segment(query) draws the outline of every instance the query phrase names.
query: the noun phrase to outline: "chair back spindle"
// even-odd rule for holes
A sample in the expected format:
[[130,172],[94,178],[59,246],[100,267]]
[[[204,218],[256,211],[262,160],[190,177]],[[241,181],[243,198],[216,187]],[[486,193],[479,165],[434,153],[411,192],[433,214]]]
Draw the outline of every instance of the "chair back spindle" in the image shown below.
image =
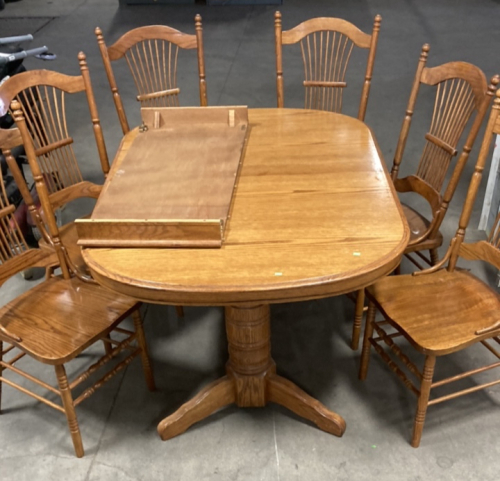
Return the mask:
[[[38,249],[30,249],[16,218],[15,213],[15,206],[9,202],[3,179],[0,179],[0,286],[13,275],[35,266],[45,266],[47,262],[54,261]],[[29,192],[24,179],[11,152],[12,149],[22,144],[21,134],[17,128],[10,129],[0,129],[0,147],[16,183],[21,191]],[[43,227],[40,222],[38,212],[32,213],[38,226],[43,233]]]
[[70,186],[78,183],[83,180],[73,149],[73,140],[68,133],[64,110],[65,102],[65,92],[53,87],[45,85],[38,85],[22,91],[18,95],[20,102],[19,108],[24,111],[24,117],[28,130],[31,134],[36,155],[41,170],[46,176],[46,181],[49,192],[56,192]]
[[21,104],[17,99],[12,102],[12,109],[15,121],[18,127],[24,142],[25,151],[29,161],[38,194],[39,193],[42,209],[45,214],[44,221],[47,226],[51,241],[57,255],[64,278],[70,278],[70,272],[60,239],[59,232],[56,220],[50,200],[50,196],[49,183],[45,181],[45,176],[40,165],[37,161],[37,154],[32,136],[30,135],[29,124],[26,120]]
[[[30,265],[30,261],[26,255],[29,249],[23,234],[14,215],[15,209],[14,205],[9,203],[3,180],[0,183],[0,285],[13,274],[21,271]],[[16,261],[16,266],[12,270],[13,261]],[[24,262],[16,258],[26,258]],[[0,143],[2,136],[0,133]]]

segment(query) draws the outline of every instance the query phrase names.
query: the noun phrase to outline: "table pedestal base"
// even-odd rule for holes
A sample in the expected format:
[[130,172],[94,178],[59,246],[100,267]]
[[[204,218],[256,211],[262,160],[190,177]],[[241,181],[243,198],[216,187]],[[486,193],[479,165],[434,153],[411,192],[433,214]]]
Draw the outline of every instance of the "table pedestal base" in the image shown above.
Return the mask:
[[225,317],[229,351],[229,360],[226,367],[227,375],[208,385],[192,399],[180,407],[176,412],[162,420],[158,426],[158,432],[164,441],[182,433],[195,423],[203,419],[224,406],[234,403],[241,407],[263,407],[269,402],[280,404],[300,416],[314,423],[322,430],[341,437],[345,430],[345,422],[341,416],[329,410],[321,403],[307,394],[291,382],[276,374],[275,364],[270,355],[270,321],[268,304],[249,308],[233,307],[226,307]]

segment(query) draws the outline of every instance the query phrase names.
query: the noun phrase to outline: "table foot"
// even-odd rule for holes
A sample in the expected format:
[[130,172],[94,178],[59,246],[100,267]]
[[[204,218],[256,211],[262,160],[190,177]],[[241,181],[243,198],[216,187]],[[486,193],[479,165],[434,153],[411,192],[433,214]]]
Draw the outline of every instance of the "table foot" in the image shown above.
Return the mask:
[[157,427],[158,432],[162,440],[168,440],[184,432],[192,425],[207,417],[219,409],[235,402],[235,397],[234,382],[225,376],[208,385],[193,398],[180,407],[176,412],[162,420]]
[[267,377],[267,387],[268,401],[276,403],[286,408],[301,417],[313,422],[319,429],[337,436],[341,437],[345,431],[346,427],[344,419],[339,415],[329,410],[320,402],[307,394],[293,383],[280,376],[274,374]]
[[226,369],[227,375],[207,386],[191,400],[187,402],[174,413],[159,423],[158,429],[161,439],[166,440],[182,433],[195,423],[203,419],[222,407],[234,403],[241,407],[263,407],[270,401],[281,405],[318,426],[321,430],[341,437],[345,430],[345,422],[341,416],[329,410],[321,403],[301,390],[298,386],[280,376],[276,375],[275,364],[271,357],[270,342],[269,305],[245,308],[226,307],[226,328],[228,340],[229,359]]

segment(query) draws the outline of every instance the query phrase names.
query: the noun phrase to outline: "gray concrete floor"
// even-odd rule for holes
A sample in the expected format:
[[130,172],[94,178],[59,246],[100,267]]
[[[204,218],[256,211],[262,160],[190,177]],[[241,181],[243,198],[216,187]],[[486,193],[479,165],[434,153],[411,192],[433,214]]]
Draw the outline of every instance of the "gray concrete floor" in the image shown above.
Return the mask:
[[[178,319],[172,306],[145,306],[146,328],[159,391],[150,394],[145,388],[139,363],[134,363],[77,409],[86,453],[82,460],[75,459],[64,416],[5,386],[0,421],[0,480],[179,480],[325,480],[498,480],[500,446],[495,435],[500,423],[498,412],[500,391],[497,387],[430,408],[420,449],[408,445],[416,399],[375,359],[366,382],[357,381],[359,355],[348,347],[354,305],[344,297],[272,307],[272,350],[278,371],[345,418],[348,430],[340,439],[320,431],[275,404],[262,409],[225,408],[172,440],[161,442],[156,433],[156,424],[209,382],[223,374],[227,353],[221,308],[186,308],[185,319]],[[26,0],[7,4],[0,16],[0,36],[34,33],[36,46],[46,44],[59,58],[51,64],[28,58],[26,65],[29,69],[48,68],[71,74],[78,74],[77,52],[86,52],[111,159],[121,137],[93,32],[99,25],[110,43],[132,27],[161,23],[192,33],[195,13],[203,15],[209,104],[245,104],[255,108],[275,106],[273,16],[276,6],[210,7],[202,4],[119,7],[118,0]],[[488,77],[500,70],[494,47],[500,40],[498,25],[500,6],[498,0],[391,0],[315,1],[285,0],[281,8],[285,29],[313,16],[341,16],[369,32],[375,13],[384,16],[367,118],[390,167],[421,45],[431,43],[430,66],[453,60],[465,60],[480,66]],[[480,349],[474,349],[442,360],[439,373],[444,374],[469,368],[486,356]],[[183,105],[197,105],[194,58],[186,58],[181,76]],[[469,165],[443,227],[447,243],[454,232],[471,170]],[[286,56],[286,106],[301,106],[302,93],[291,84],[301,69]],[[418,140],[409,142],[403,172],[414,170],[425,126],[416,124],[412,133]],[[89,143],[78,150],[86,176],[99,179],[95,148]],[[33,285],[17,277],[1,290],[2,302]],[[72,119],[78,132],[89,125],[83,98]],[[36,373],[52,374],[51,369],[29,361]],[[471,227],[477,226],[482,199],[478,198]],[[137,106],[128,103],[129,116],[138,122]],[[492,281],[496,273],[477,271]]]

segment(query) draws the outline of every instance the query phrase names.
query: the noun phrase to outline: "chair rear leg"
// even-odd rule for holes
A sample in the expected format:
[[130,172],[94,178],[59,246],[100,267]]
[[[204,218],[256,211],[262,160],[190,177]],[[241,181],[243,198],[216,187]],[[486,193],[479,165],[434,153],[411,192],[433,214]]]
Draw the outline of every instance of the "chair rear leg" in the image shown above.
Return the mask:
[[362,348],[360,368],[359,375],[359,380],[365,380],[366,378],[370,356],[371,344],[369,339],[372,337],[374,327],[373,324],[375,322],[376,306],[371,302],[369,302],[368,310],[366,320],[365,330],[363,344]]
[[361,329],[362,321],[364,311],[365,297],[365,293],[363,288],[357,292],[354,321],[352,334],[351,345],[352,350],[357,350],[359,345],[359,341]]
[[132,314],[133,319],[137,336],[137,340],[141,351],[141,358],[142,364],[147,386],[150,391],[154,391],[156,388],[154,378],[148,353],[147,345],[144,334],[142,318],[138,309],[136,309]]
[[[108,355],[110,355],[113,350],[113,347],[111,343],[112,342],[107,342],[104,340],[102,341],[104,346],[105,352]],[[111,340],[111,337],[109,333],[105,336],[105,340],[106,339],[109,341]]]
[[178,317],[183,318],[184,316],[184,311],[183,306],[175,306],[176,312]]
[[59,386],[60,393],[68,424],[73,443],[76,456],[80,458],[84,456],[84,451],[82,441],[71,392],[69,386],[65,368],[64,365],[56,365],[55,370]]
[[423,373],[415,418],[411,445],[416,448],[419,446],[421,438],[427,410],[433,376],[435,367],[436,357],[430,355],[425,358]]
[[437,264],[439,260],[439,258],[438,249],[436,248],[429,250],[430,256],[431,265],[433,266]]

